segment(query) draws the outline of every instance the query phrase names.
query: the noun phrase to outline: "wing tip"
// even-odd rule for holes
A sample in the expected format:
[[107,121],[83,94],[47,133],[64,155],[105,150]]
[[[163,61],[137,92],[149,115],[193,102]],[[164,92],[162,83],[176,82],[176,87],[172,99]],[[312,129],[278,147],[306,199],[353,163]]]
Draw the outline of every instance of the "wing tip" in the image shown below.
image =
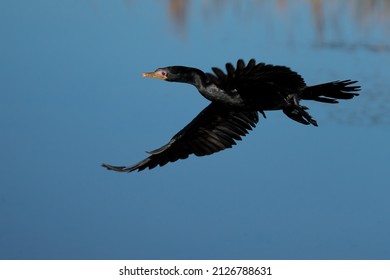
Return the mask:
[[126,172],[128,173],[133,171],[137,169],[138,168],[131,167],[133,166],[128,167],[124,166],[115,166],[103,163],[103,164],[100,165],[108,170],[110,170],[120,172]]
[[108,170],[110,170],[120,172],[125,172],[129,173],[137,170],[138,172],[143,170],[147,168],[151,169],[157,166],[158,165],[162,165],[157,163],[154,164],[152,160],[151,162],[151,157],[148,157],[138,163],[134,165],[128,166],[115,166],[103,163],[103,164],[100,165]]

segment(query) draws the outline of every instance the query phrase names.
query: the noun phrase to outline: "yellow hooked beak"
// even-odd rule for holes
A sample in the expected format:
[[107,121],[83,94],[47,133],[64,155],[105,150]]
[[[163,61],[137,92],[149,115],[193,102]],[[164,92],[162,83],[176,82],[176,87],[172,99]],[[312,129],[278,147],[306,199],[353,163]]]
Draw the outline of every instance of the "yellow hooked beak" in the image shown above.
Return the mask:
[[165,80],[167,79],[167,75],[166,71],[159,69],[154,72],[150,72],[144,73],[142,75],[143,77],[156,78],[160,79]]

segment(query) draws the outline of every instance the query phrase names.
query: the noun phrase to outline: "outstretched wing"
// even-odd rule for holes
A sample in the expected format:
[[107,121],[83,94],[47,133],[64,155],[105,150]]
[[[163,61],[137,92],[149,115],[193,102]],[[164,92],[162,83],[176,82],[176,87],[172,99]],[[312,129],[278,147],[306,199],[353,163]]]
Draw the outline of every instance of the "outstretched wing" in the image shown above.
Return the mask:
[[231,148],[239,140],[255,127],[258,120],[258,111],[233,111],[221,105],[215,103],[211,103],[193,120],[173,137],[167,144],[156,150],[149,152],[150,156],[147,158],[132,166],[113,166],[106,164],[101,165],[108,169],[123,172],[140,171],[147,168],[151,169],[159,165],[162,166],[168,163],[187,158],[191,154],[202,156],[209,155],[227,148]]
[[245,100],[247,106],[251,106],[254,104],[263,110],[270,110],[279,109],[280,105],[285,103],[285,99],[292,93],[298,93],[305,87],[305,83],[303,79],[299,74],[284,66],[278,66],[261,63],[256,64],[256,60],[252,59],[245,66],[244,60],[239,59],[235,68],[231,63],[226,63],[226,74],[220,69],[216,67],[212,68],[214,74],[206,73],[210,81],[227,92],[231,91],[236,92]]

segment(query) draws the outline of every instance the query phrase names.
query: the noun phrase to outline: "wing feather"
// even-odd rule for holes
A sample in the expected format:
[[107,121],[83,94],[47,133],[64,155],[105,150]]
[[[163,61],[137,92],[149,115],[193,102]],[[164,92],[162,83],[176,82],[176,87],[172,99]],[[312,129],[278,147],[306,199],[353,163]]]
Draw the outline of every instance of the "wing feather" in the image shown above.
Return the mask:
[[186,158],[191,154],[202,156],[212,154],[231,147],[251,130],[255,127],[259,119],[257,111],[235,111],[221,105],[215,103],[211,103],[193,120],[173,137],[167,144],[148,153],[150,156],[136,164],[128,167],[122,166],[114,166],[106,164],[101,165],[108,169],[123,172],[140,171],[147,168],[151,169],[159,165],[161,166],[171,162]]
[[235,90],[237,91],[248,99],[260,97],[265,94],[267,99],[272,99],[273,96],[280,96],[280,92],[288,94],[292,91],[298,91],[305,87],[305,83],[303,79],[299,74],[284,66],[277,66],[269,64],[261,63],[256,64],[256,60],[252,59],[245,65],[243,59],[238,59],[235,69],[231,63],[226,63],[226,74],[220,69],[214,66],[212,69],[214,73],[207,73],[208,79],[219,87],[227,91],[231,90]]

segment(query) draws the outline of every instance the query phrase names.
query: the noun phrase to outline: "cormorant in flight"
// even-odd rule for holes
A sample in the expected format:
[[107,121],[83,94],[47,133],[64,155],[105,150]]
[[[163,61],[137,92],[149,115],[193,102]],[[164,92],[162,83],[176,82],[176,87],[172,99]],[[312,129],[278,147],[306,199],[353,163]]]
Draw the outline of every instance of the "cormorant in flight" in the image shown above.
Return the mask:
[[360,90],[359,86],[354,85],[357,81],[347,80],[330,82],[312,86],[307,86],[301,76],[287,67],[261,63],[257,64],[253,58],[245,65],[244,61],[239,59],[235,68],[230,62],[226,64],[226,74],[218,68],[212,68],[214,74],[203,72],[196,68],[180,66],[172,66],[160,68],[153,72],[143,74],[144,77],[157,78],[167,81],[193,84],[204,97],[212,102],[202,111],[186,126],[181,130],[165,145],[148,153],[149,157],[132,166],[114,166],[107,164],[102,164],[106,169],[122,172],[140,171],[147,168],[151,169],[159,165],[163,166],[169,162],[187,158],[191,153],[200,156],[209,155],[231,147],[254,127],[259,120],[258,112],[265,116],[264,110],[282,110],[289,118],[306,125],[312,124],[317,127],[317,122],[309,115],[307,107],[300,105],[300,100],[311,100],[331,104],[338,103],[337,99],[350,99],[359,94],[355,93]]

